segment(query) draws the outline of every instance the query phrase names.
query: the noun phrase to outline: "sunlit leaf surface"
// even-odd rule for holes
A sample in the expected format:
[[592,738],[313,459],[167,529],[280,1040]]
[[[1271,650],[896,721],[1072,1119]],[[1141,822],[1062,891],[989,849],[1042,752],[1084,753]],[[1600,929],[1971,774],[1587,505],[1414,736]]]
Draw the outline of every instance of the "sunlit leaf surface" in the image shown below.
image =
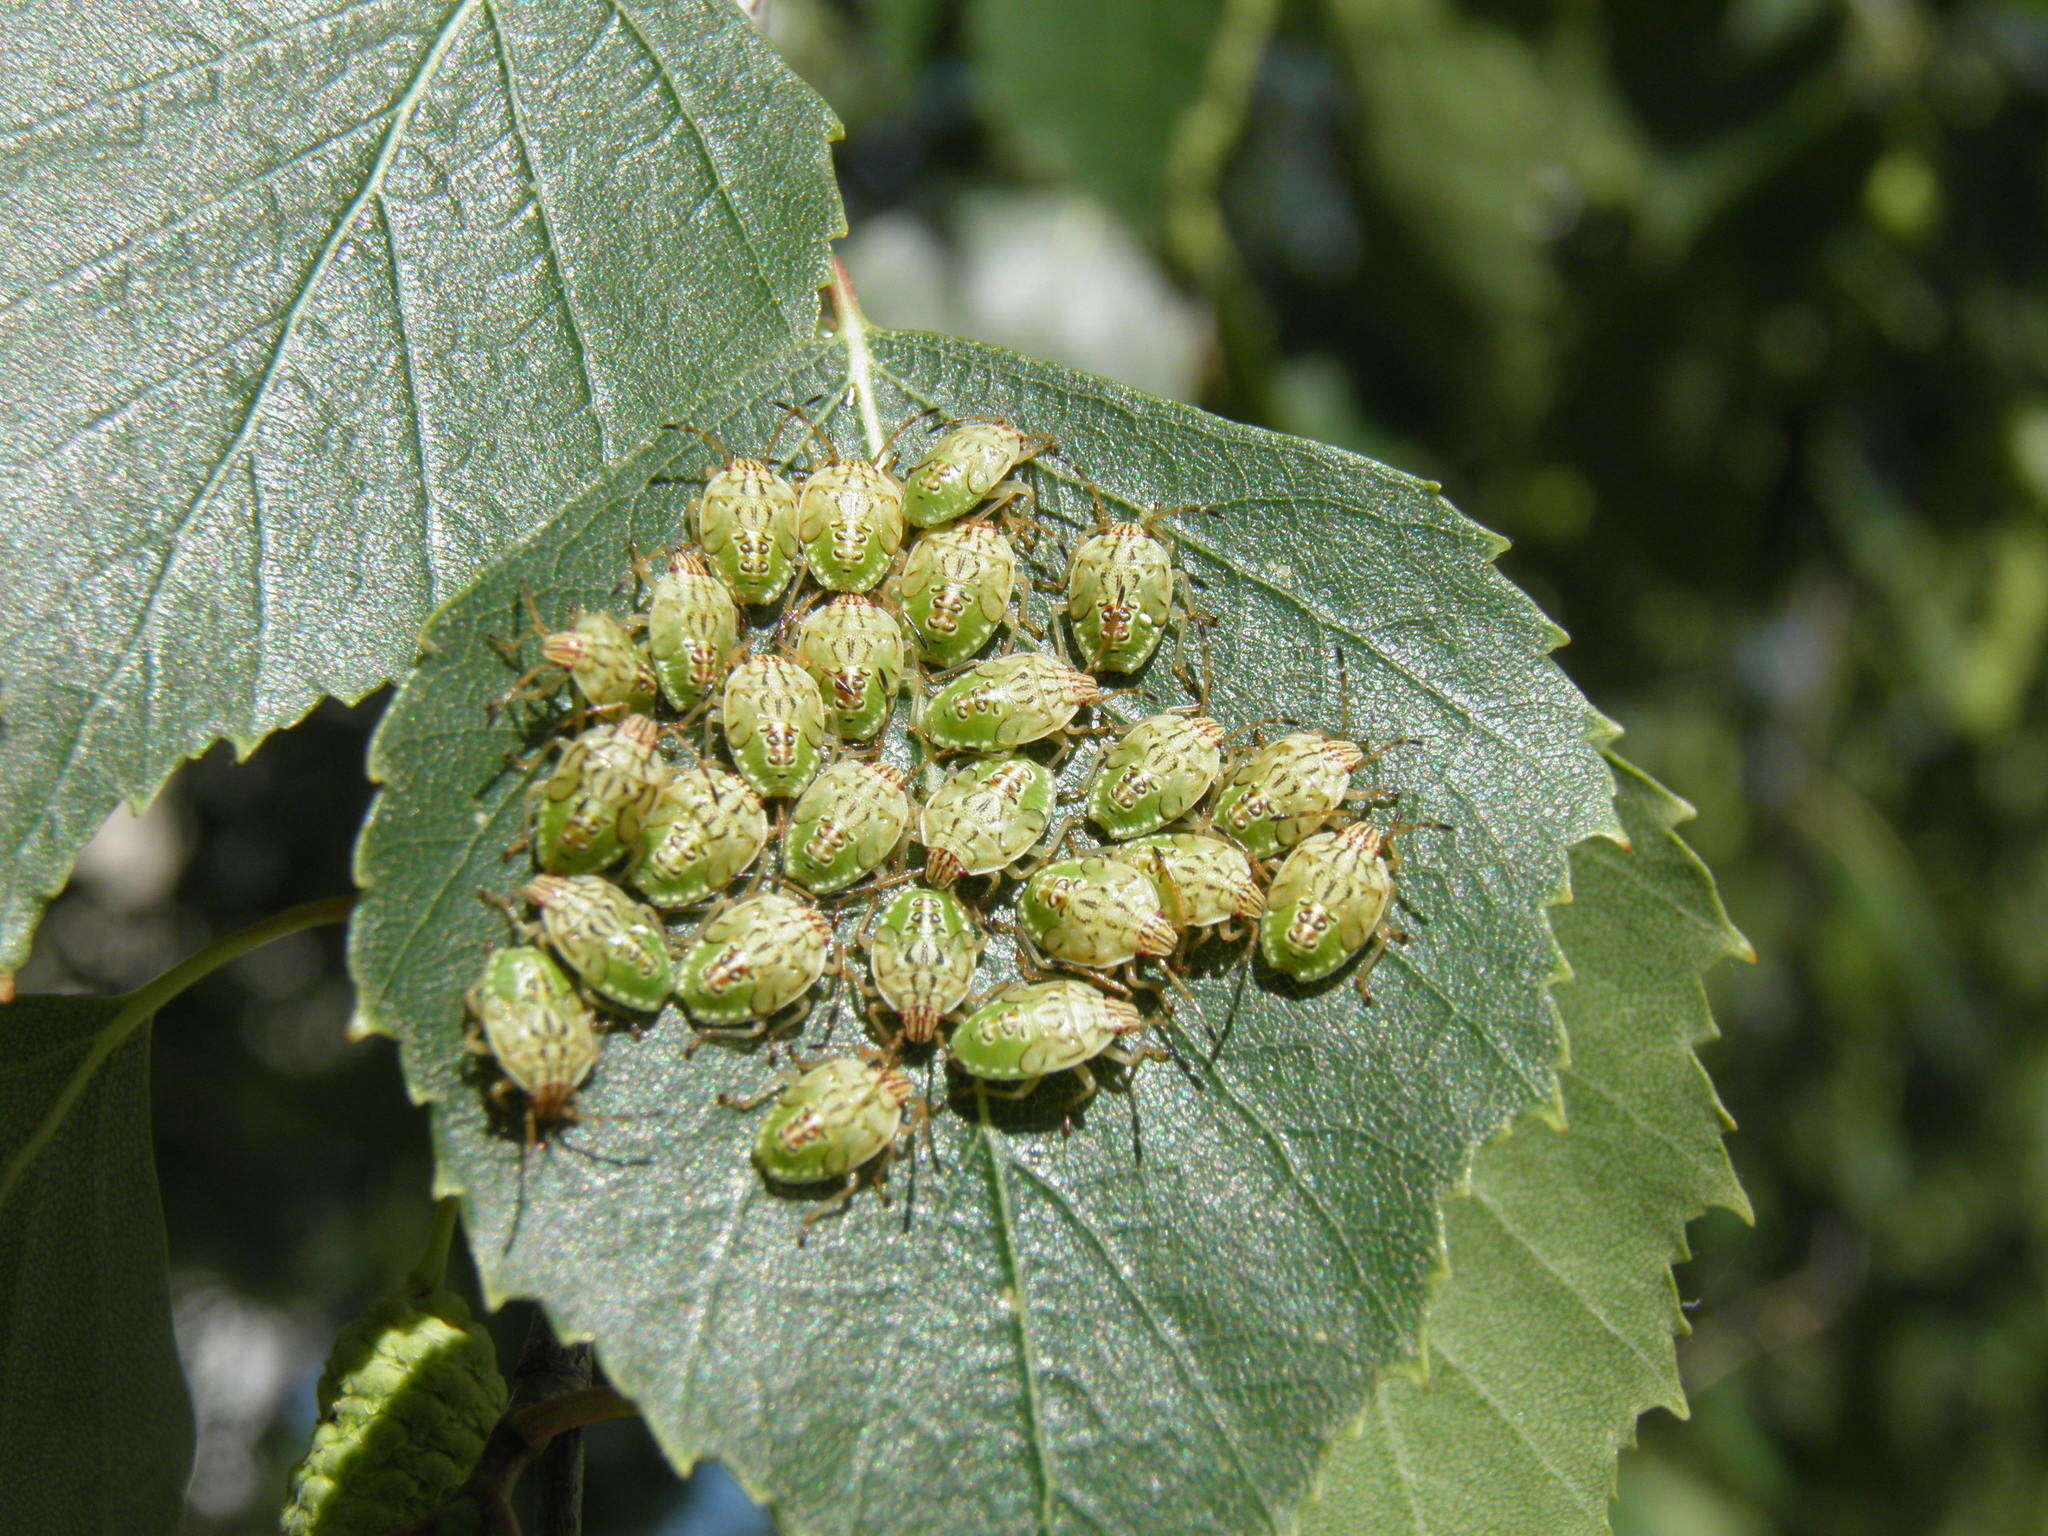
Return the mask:
[[[1477,1145],[1520,1109],[1554,1100],[1562,1033],[1546,991],[1558,962],[1543,909],[1565,890],[1567,847],[1613,826],[1609,772],[1588,740],[1602,724],[1546,657],[1557,633],[1489,564],[1499,545],[1419,481],[1314,443],[1262,433],[1008,353],[934,336],[874,333],[871,357],[823,342],[742,381],[699,422],[737,449],[764,450],[781,400],[840,399],[849,371],[870,383],[880,432],[919,410],[1004,418],[1059,438],[1062,457],[1034,471],[1051,527],[1092,521],[1086,477],[1116,509],[1202,504],[1219,514],[1178,520],[1180,558],[1213,613],[1214,712],[1233,725],[1285,714],[1378,739],[1411,737],[1380,764],[1407,813],[1446,824],[1411,838],[1404,890],[1423,917],[1416,942],[1380,967],[1370,1010],[1341,977],[1307,992],[1216,962],[1194,984],[1222,1046],[1179,1030],[1180,1065],[1148,1065],[1061,1135],[1057,1116],[979,1115],[963,1095],[937,1117],[937,1162],[919,1162],[912,1199],[887,1212],[870,1197],[796,1247],[800,1206],[768,1192],[746,1160],[753,1124],[712,1101],[769,1080],[762,1056],[711,1048],[686,1061],[690,1029],[676,1012],[610,1036],[583,1105],[597,1120],[559,1144],[528,1158],[520,1201],[520,1147],[490,1125],[480,1078],[462,1049],[462,993],[505,927],[474,895],[515,885],[524,775],[505,761],[519,734],[484,711],[510,679],[484,637],[514,630],[524,588],[555,614],[617,597],[627,543],[658,547],[678,537],[690,486],[647,482],[703,474],[706,449],[678,434],[569,509],[436,619],[424,662],[383,723],[372,766],[385,787],[358,854],[367,896],[351,938],[363,1023],[399,1036],[413,1093],[431,1102],[444,1184],[466,1191],[476,1250],[494,1291],[544,1296],[562,1326],[599,1338],[602,1361],[678,1461],[719,1456],[796,1532],[1156,1531],[1167,1499],[1177,1530],[1277,1529],[1385,1366],[1416,1347],[1427,1279],[1439,1261],[1440,1203]],[[1143,690],[1162,705],[1186,697],[1158,663]],[[841,445],[867,436],[851,407],[828,421]]]

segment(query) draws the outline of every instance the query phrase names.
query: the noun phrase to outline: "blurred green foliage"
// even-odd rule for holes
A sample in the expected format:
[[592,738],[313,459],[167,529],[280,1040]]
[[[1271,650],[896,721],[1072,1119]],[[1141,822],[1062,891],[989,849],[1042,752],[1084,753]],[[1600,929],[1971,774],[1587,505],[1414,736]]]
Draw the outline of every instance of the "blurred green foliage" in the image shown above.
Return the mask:
[[[2048,1488],[2048,689],[2048,6],[2016,0],[1115,0],[772,0],[772,37],[848,123],[839,161],[855,237],[847,252],[878,323],[939,323],[1129,377],[1164,354],[1187,360],[1179,392],[1250,420],[1341,442],[1443,480],[1459,506],[1517,540],[1505,564],[1574,636],[1564,665],[1627,729],[1626,751],[1701,808],[1688,830],[1761,962],[1714,978],[1724,1039],[1708,1062],[1741,1129],[1731,1148],[1758,1222],[1704,1221],[1680,1286],[1698,1302],[1683,1358],[1694,1420],[1653,1419],[1623,1470],[1618,1530],[1661,1535],[2040,1532]],[[158,1023],[159,1152],[188,1367],[218,1317],[291,1341],[302,1402],[326,1340],[418,1242],[425,1141],[387,1052],[342,1050],[336,953],[314,940],[213,980]],[[215,931],[345,885],[368,710],[325,710],[238,766],[219,753],[180,775],[166,801],[176,855],[159,889],[85,872],[46,926],[25,985],[119,988]],[[235,1409],[262,1465],[238,1483],[217,1467],[229,1410],[199,1370],[201,1532],[254,1527],[276,1496],[305,1426],[282,1407]],[[646,1530],[669,1504],[668,1475],[644,1446],[595,1436],[593,1530]],[[1146,315],[1159,344],[1091,319],[1083,335],[1002,303],[1034,269],[1054,304]],[[1043,211],[1061,188],[1101,202],[1115,240]],[[856,258],[865,240],[870,267],[924,296],[928,313],[893,314]],[[1189,18],[1214,17],[1224,44],[1204,47]]]

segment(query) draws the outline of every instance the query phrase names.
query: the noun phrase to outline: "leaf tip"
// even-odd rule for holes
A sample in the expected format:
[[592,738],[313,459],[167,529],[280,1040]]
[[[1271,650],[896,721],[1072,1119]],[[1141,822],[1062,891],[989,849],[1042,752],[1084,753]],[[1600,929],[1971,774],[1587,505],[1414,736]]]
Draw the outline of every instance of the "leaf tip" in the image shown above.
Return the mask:
[[[1754,1229],[1757,1223],[1756,1211],[1745,1188],[1733,1172],[1731,1163],[1726,1189],[1717,1194],[1714,1204],[1732,1215],[1746,1227]],[[1732,1119],[1728,1124],[1731,1134],[1734,1128]]]
[[359,1007],[352,1014],[344,1032],[345,1039],[351,1044],[360,1044],[380,1036],[391,1037],[391,1031],[371,1017],[366,1010]]
[[1549,1094],[1528,1104],[1522,1114],[1558,1135],[1570,1133],[1571,1125],[1563,1088],[1562,1073],[1569,1063],[1562,1060],[1559,1064],[1559,1075],[1554,1077]]

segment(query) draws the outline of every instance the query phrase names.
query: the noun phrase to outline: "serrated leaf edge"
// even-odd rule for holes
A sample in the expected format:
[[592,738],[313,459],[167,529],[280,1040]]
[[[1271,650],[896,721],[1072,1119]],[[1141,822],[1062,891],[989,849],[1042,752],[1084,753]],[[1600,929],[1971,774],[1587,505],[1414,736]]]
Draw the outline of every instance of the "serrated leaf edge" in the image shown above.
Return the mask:
[[[1613,774],[1654,790],[1661,832],[1702,878],[1722,949],[1704,960],[1697,983],[1702,986],[1706,970],[1728,959],[1755,961],[1755,951],[1749,940],[1733,925],[1711,872],[1677,830],[1698,815],[1694,807],[1616,751],[1619,727],[1603,738],[1595,738]],[[1559,1079],[1559,1113],[1554,1123],[1534,1105],[1511,1117],[1477,1147],[1438,1215],[1438,1264],[1426,1280],[1423,1336],[1416,1352],[1388,1367],[1402,1378],[1420,1384],[1429,1381],[1428,1317],[1453,1272],[1444,1233],[1449,1199],[1470,1199],[1479,1159],[1517,1134],[1527,1134],[1524,1123],[1531,1120],[1558,1134],[1570,1134],[1562,1114],[1562,1083]],[[1755,1216],[1746,1192],[1729,1165],[1721,1193],[1677,1220],[1668,1236],[1664,1288],[1671,1302],[1666,1317],[1671,1342],[1690,1334],[1672,1269],[1692,1257],[1688,1225],[1713,1209],[1726,1209],[1749,1225]],[[1681,1386],[1675,1399],[1646,1401],[1626,1423],[1614,1427],[1608,1434],[1609,1465],[1604,1486],[1610,1504],[1618,1486],[1620,1453],[1637,1445],[1637,1423],[1650,1408],[1663,1407],[1682,1420],[1691,1412]],[[1276,1536],[1295,1536],[1301,1525],[1299,1509],[1321,1504],[1329,1457],[1340,1444],[1361,1439],[1374,1413],[1371,1397],[1351,1423],[1325,1443],[1323,1461],[1303,1501],[1288,1517]],[[1736,1128],[1697,1052],[1720,1036],[1703,996],[1701,1014],[1707,1025],[1690,1040],[1692,1065],[1723,1128],[1722,1162],[1726,1164],[1725,1135]],[[1553,979],[1552,992],[1573,977],[1560,946],[1561,974]],[[1624,835],[1608,838],[1626,851],[1633,846]],[[1557,1062],[1560,1071],[1569,1065],[1569,1042]],[[1566,904],[1571,900],[1569,889],[1548,907]]]

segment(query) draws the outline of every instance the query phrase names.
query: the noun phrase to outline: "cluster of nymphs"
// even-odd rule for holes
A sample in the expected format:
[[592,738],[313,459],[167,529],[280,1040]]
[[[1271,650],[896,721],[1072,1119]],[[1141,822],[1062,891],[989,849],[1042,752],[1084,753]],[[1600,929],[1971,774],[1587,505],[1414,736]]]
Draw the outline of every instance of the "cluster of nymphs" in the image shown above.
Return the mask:
[[[745,1109],[775,1097],[753,1151],[761,1172],[779,1184],[831,1186],[836,1210],[931,1112],[899,1066],[905,1055],[941,1052],[970,1092],[1017,1099],[1057,1073],[1072,1085],[1066,1115],[1096,1091],[1091,1062],[1136,1063],[1165,1053],[1142,1044],[1141,994],[1164,1005],[1193,944],[1252,934],[1274,972],[1314,982],[1366,953],[1359,980],[1391,939],[1397,861],[1388,832],[1346,813],[1365,750],[1317,731],[1233,733],[1204,711],[1206,690],[1186,658],[1189,624],[1204,624],[1158,513],[1119,523],[1097,507],[1095,530],[1069,548],[1035,515],[1027,476],[1054,445],[998,421],[954,423],[900,482],[879,461],[840,458],[829,442],[807,477],[729,455],[693,503],[693,537],[654,568],[634,557],[641,601],[627,617],[589,611],[541,639],[542,661],[510,695],[550,707],[552,767],[534,783],[529,846],[539,871],[506,907],[525,943],[493,953],[468,999],[506,1093],[523,1095],[527,1142],[563,1118],[598,1057],[600,1009],[642,1017],[675,1000],[703,1038],[754,1038],[798,1029],[827,976],[856,985],[880,1048],[807,1061]],[[1168,631],[1194,702],[1118,728],[1099,676],[1143,670]],[[1082,736],[1115,739],[1096,764],[1077,815],[1062,819],[1053,768]],[[975,993],[989,928],[1011,935],[1025,981]],[[916,770],[884,760],[885,734],[909,681],[909,737],[891,744]],[[869,904],[846,954],[826,910],[853,900]],[[1026,594],[1041,587],[1064,598],[1047,628],[1032,624]],[[1077,853],[1072,843],[1084,818],[1105,842]]]

